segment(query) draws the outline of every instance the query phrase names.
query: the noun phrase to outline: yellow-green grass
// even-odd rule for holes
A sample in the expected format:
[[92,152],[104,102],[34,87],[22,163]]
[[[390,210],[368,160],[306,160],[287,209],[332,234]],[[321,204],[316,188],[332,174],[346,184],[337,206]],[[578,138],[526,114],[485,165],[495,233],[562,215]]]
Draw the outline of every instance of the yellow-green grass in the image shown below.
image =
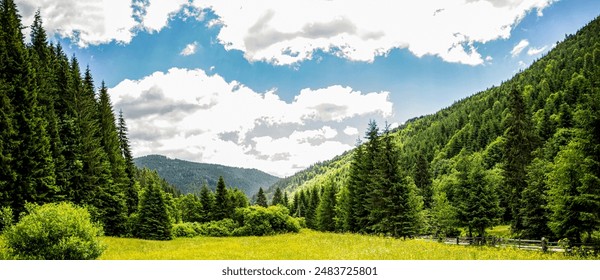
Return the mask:
[[180,238],[169,241],[154,241],[124,238],[104,237],[103,242],[109,246],[100,258],[108,260],[173,260],[328,260],[482,260],[562,260],[570,258],[561,253],[546,253],[507,248],[501,248],[449,245],[423,240],[405,240],[354,234],[325,233],[308,230],[303,230],[297,234],[286,234],[262,237],[232,237],[222,238],[210,237]]
[[497,226],[496,226],[487,230],[486,229],[486,234],[490,236],[494,236],[498,237],[509,238],[511,237],[510,225],[499,225]]

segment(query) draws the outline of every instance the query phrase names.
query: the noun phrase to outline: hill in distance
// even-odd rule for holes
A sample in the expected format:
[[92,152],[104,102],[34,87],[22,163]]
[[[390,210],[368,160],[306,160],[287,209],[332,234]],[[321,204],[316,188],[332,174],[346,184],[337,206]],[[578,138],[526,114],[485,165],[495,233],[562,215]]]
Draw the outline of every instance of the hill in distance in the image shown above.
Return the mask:
[[241,190],[249,197],[257,193],[260,187],[267,188],[277,182],[280,178],[266,173],[256,169],[251,169],[232,167],[214,164],[199,163],[175,159],[171,159],[161,155],[149,155],[133,159],[135,164],[139,168],[146,168],[157,171],[160,176],[180,190],[183,194],[194,193],[198,193],[205,182],[213,191],[220,176],[222,175],[228,187],[237,188]]

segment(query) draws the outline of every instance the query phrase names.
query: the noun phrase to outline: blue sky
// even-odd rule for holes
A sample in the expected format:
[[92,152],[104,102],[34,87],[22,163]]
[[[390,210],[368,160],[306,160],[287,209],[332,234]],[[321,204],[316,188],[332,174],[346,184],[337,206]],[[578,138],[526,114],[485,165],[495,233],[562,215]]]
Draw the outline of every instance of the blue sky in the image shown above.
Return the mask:
[[410,118],[434,112],[458,100],[506,80],[548,51],[567,34],[573,33],[600,14],[600,0],[483,0],[377,1],[273,1],[149,0],[128,2],[119,0],[61,1],[17,0],[25,25],[29,24],[36,8],[40,8],[47,32],[69,52],[75,54],[83,67],[89,64],[97,84],[104,79],[108,87],[116,110],[123,110],[130,127],[130,138],[136,156],[156,153],[189,160],[260,169],[279,176],[287,176],[315,162],[328,159],[353,147],[356,139],[362,136],[369,118],[397,125]]

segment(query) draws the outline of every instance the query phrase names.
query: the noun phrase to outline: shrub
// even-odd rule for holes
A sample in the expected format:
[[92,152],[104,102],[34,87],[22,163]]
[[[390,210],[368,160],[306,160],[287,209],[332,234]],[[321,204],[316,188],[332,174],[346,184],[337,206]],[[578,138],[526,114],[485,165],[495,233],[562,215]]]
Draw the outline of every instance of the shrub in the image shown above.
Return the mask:
[[206,223],[200,225],[199,232],[200,235],[220,237],[232,236],[235,229],[239,227],[238,223],[231,219],[225,219],[217,221],[213,221]]
[[298,221],[290,216],[287,208],[280,206],[271,206],[267,208],[259,206],[253,206],[245,208],[240,208],[236,209],[235,218],[241,226],[234,233],[234,235],[239,236],[255,235],[257,236],[279,234],[277,233],[299,232],[300,228],[300,225]]
[[11,226],[13,222],[13,212],[11,208],[9,207],[2,207],[0,210],[0,233],[5,229]]
[[185,223],[181,223],[173,225],[172,231],[173,237],[194,237],[200,235],[200,224],[196,223],[187,222]]
[[79,259],[95,259],[99,257],[105,248],[99,241],[98,237],[102,234],[101,226],[92,223],[89,212],[84,208],[78,207],[64,201],[63,203],[54,203],[37,206],[27,205],[29,214],[23,216],[19,222],[7,230],[4,235],[7,251],[11,258],[20,259],[52,259],[56,260]]

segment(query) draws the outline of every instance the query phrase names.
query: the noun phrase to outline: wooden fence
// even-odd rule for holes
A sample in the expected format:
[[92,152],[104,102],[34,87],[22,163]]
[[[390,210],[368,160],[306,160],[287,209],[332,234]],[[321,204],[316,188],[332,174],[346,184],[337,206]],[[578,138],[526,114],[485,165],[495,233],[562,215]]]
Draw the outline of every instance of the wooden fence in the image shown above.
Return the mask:
[[526,250],[534,250],[548,252],[570,252],[572,248],[578,248],[578,250],[595,253],[600,251],[598,244],[570,244],[570,246],[565,246],[558,243],[560,242],[550,242],[543,238],[541,240],[521,239],[500,238],[491,236],[489,237],[457,237],[435,238],[431,236],[423,236],[420,238],[427,240],[442,242],[446,244],[465,245],[484,245],[496,247],[509,247]]

